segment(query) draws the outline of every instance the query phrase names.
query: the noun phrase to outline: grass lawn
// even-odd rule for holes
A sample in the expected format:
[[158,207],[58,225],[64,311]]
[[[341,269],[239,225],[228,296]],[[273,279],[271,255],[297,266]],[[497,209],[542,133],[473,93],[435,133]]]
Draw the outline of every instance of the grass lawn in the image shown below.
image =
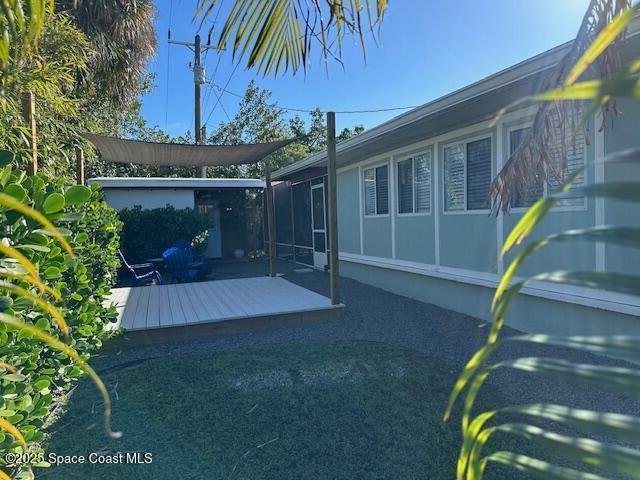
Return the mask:
[[[114,397],[114,428],[125,432],[120,440],[107,439],[102,428],[102,410],[94,386],[85,380],[75,391],[65,413],[53,427],[47,451],[62,455],[125,452],[151,452],[153,462],[145,465],[68,465],[42,470],[35,475],[50,479],[331,479],[411,479],[415,478],[446,479],[453,478],[459,442],[458,416],[452,425],[442,423],[441,415],[457,372],[444,368],[437,360],[411,351],[376,343],[341,342],[337,343],[301,343],[155,359],[107,372],[103,376]],[[485,400],[492,396],[488,388],[483,392]]]

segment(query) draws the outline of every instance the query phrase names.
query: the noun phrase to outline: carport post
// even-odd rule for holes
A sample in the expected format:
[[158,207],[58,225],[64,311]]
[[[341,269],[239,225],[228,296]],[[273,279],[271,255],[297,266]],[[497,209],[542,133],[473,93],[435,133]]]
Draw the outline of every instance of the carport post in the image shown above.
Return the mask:
[[22,96],[22,111],[30,136],[29,140],[30,154],[30,161],[27,166],[27,175],[36,175],[38,172],[37,138],[37,133],[35,115],[35,95],[30,91],[26,91]]
[[271,181],[271,174],[270,163],[268,159],[265,159],[264,164],[265,179],[266,183],[265,199],[267,207],[267,232],[269,248],[269,274],[272,278],[276,276],[276,261],[275,238],[275,224],[273,198],[273,191]]
[[339,286],[339,266],[337,220],[337,189],[336,184],[337,180],[336,169],[336,148],[335,125],[335,112],[327,112],[327,155],[328,159],[327,163],[328,185],[328,220],[330,284],[331,304],[336,305],[340,303]]

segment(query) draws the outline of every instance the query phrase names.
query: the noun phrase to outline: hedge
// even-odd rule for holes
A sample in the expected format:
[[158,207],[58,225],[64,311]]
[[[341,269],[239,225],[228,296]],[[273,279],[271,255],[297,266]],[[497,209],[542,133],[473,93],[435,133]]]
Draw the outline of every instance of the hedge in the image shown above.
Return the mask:
[[[73,257],[64,251],[49,230],[14,209],[0,207],[2,244],[16,249],[37,268],[39,276],[50,290],[51,294],[41,294],[29,283],[19,279],[24,270],[5,250],[0,261],[0,312],[36,326],[56,338],[64,338],[52,314],[26,296],[8,288],[8,281],[40,297],[60,311],[69,327],[68,338],[63,340],[86,360],[94,350],[99,349],[107,334],[104,326],[118,317],[114,307],[104,308],[103,302],[115,278],[119,264],[117,252],[122,225],[115,211],[104,202],[99,187],[65,186],[62,181],[51,180],[41,175],[27,176],[8,165],[0,169],[0,191],[45,215],[59,230],[73,249]],[[46,419],[75,381],[84,374],[79,364],[51,346],[28,335],[24,330],[0,323],[0,417],[18,430],[26,441],[29,452],[41,452]],[[29,468],[7,465],[4,460],[7,453],[22,451],[18,439],[6,428],[0,428],[0,466],[20,478],[29,478]],[[4,163],[9,154],[0,150],[0,159]]]
[[203,247],[208,225],[207,215],[189,208],[183,209],[175,209],[171,204],[162,208],[150,209],[143,209],[139,206],[121,210],[119,216],[124,225],[121,236],[121,248],[128,262],[133,263],[141,263],[148,259],[158,257],[178,240],[186,240],[191,242],[197,250]]

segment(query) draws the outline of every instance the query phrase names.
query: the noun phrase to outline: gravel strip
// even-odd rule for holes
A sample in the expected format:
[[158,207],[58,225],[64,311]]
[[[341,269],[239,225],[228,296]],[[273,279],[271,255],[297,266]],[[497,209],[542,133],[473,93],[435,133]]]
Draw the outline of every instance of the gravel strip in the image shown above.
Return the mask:
[[[468,359],[485,342],[488,325],[482,320],[404,297],[343,277],[340,282],[341,301],[347,306],[342,318],[249,333],[233,334],[195,341],[126,348],[118,351],[107,351],[93,358],[92,362],[99,370],[113,368],[151,358],[169,355],[223,350],[258,345],[313,341],[333,341],[354,340],[382,342],[407,348],[438,358],[450,369],[451,385]],[[488,384],[512,401],[523,403],[551,402],[574,407],[640,415],[640,402],[636,399],[594,389],[586,385],[571,385],[554,380],[502,369],[490,376]],[[582,363],[625,366],[625,363],[599,356],[556,347],[536,346],[514,342],[502,346],[495,359],[529,356],[552,356]],[[283,272],[286,279],[325,296],[329,295],[329,276],[319,271],[296,273],[300,266],[292,263],[279,262],[277,272]],[[247,277],[264,275],[267,270],[266,262],[254,261],[245,263],[221,264],[214,267],[214,279]],[[505,327],[502,335],[513,335],[521,332]]]

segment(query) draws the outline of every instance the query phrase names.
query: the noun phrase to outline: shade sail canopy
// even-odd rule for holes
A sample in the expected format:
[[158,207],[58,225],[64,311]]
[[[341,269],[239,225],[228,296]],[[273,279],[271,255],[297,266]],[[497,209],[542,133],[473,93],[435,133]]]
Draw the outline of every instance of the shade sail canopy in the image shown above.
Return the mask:
[[159,143],[125,139],[88,133],[83,133],[82,136],[92,142],[100,152],[103,159],[110,162],[152,165],[192,166],[225,166],[256,163],[283,147],[297,140],[296,138],[263,143],[231,145],[195,145],[168,143]]

